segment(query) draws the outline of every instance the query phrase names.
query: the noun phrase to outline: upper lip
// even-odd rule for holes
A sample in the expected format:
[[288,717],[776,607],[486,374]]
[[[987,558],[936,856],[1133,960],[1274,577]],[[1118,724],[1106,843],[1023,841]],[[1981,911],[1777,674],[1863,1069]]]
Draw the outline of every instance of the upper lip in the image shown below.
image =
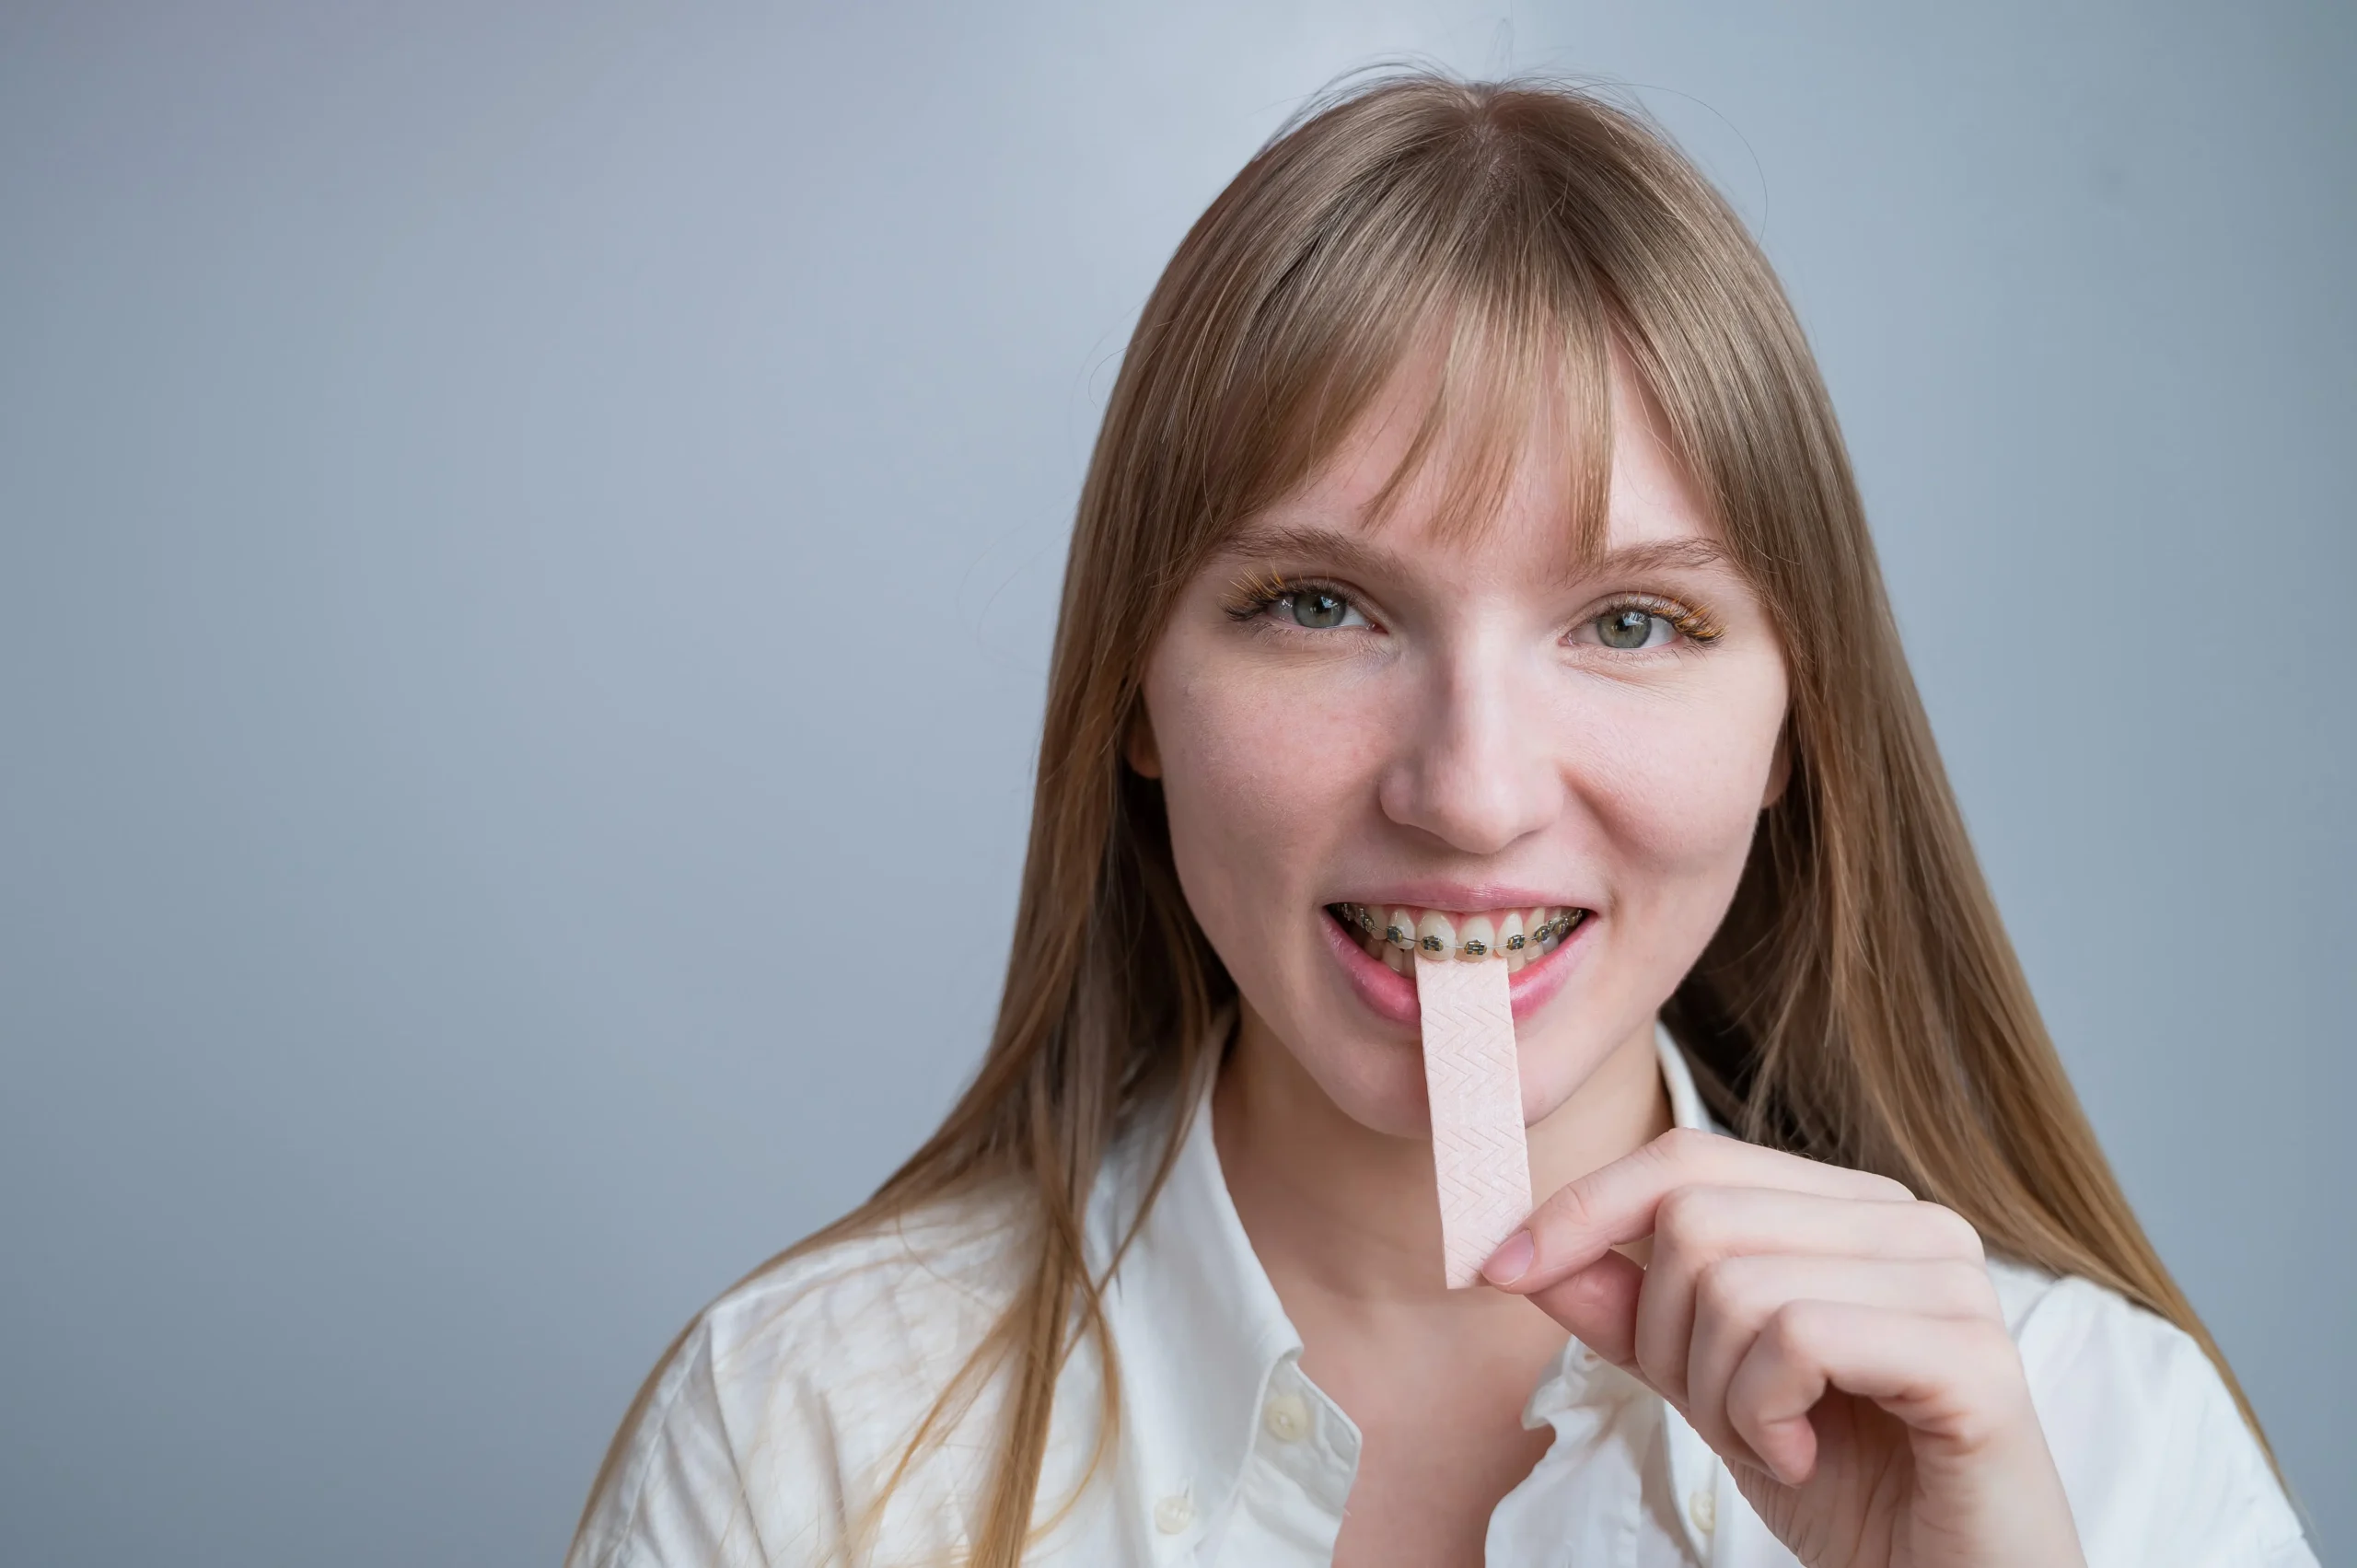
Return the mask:
[[1529,885],[1499,883],[1482,884],[1411,880],[1348,893],[1329,901],[1414,908],[1457,914],[1469,914],[1538,907],[1595,908],[1594,904],[1580,897],[1534,889]]

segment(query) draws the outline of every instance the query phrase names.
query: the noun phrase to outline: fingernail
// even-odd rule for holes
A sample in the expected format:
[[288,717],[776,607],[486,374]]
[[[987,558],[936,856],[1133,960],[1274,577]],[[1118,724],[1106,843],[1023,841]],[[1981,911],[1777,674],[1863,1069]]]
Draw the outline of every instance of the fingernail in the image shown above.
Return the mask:
[[1521,1278],[1528,1270],[1535,1255],[1534,1240],[1527,1229],[1516,1232],[1493,1253],[1483,1266],[1482,1274],[1492,1284],[1507,1285]]

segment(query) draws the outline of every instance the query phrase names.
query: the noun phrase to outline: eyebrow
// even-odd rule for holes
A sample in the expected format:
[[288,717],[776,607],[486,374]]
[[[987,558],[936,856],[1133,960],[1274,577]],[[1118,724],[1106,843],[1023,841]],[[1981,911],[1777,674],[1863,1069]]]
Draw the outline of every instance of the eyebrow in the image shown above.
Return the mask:
[[[1317,526],[1267,524],[1251,527],[1227,542],[1219,555],[1237,564],[1272,564],[1311,558],[1325,562],[1344,574],[1371,575],[1402,570],[1398,554],[1373,545],[1359,534]],[[1689,538],[1627,546],[1587,559],[1571,557],[1550,573],[1560,585],[1573,586],[1597,576],[1654,570],[1724,568],[1732,564],[1729,553],[1717,540],[1706,538]]]
[[1608,552],[1592,562],[1581,563],[1573,575],[1583,577],[1605,573],[1678,568],[1694,569],[1729,568],[1734,564],[1727,550],[1716,540],[1697,537],[1635,545]]
[[1376,575],[1398,570],[1399,561],[1393,552],[1375,547],[1357,534],[1322,527],[1278,524],[1252,526],[1225,542],[1219,552],[1219,558],[1240,565],[1267,565],[1309,558],[1328,563],[1349,575]]

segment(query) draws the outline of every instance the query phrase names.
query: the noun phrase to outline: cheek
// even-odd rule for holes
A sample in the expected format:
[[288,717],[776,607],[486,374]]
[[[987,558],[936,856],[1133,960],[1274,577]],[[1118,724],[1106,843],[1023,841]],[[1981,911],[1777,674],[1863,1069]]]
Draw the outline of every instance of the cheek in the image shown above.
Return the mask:
[[1613,892],[1635,908],[1701,901],[1711,906],[1696,914],[1714,925],[1741,873],[1770,778],[1785,704],[1781,670],[1745,672],[1747,678],[1701,700],[1673,700],[1617,713],[1575,771],[1605,843],[1601,848],[1615,873]]
[[[1368,733],[1365,717],[1328,691],[1312,703],[1282,679],[1213,676],[1197,664],[1193,672],[1149,676],[1147,697],[1162,762],[1164,793],[1175,863],[1190,904],[1216,947],[1299,912],[1305,885],[1329,841],[1350,830],[1352,799],[1367,794],[1358,738]],[[1185,672],[1187,661],[1174,658],[1169,665]]]

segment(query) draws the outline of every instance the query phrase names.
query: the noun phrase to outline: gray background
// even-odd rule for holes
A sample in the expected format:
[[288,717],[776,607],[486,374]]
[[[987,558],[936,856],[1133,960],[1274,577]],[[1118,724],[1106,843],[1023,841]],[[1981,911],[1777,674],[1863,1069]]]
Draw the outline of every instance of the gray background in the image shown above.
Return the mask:
[[1343,69],[1408,51],[1473,71],[1561,68],[1631,82],[1759,226],[1813,333],[1852,437],[1919,673],[1991,875],[2074,1076],[2146,1222],[2245,1376],[2333,1552],[2353,1539],[2351,1321],[2351,649],[2357,12],[2329,5],[1753,6],[995,0],[990,6],[6,5],[0,17],[0,1556],[9,1564],[551,1562],[627,1394],[677,1324],[747,1266],[860,1198],[935,1121],[976,1057],[1001,971],[1062,540],[1094,424],[1133,312],[1186,224],[1301,97]]

